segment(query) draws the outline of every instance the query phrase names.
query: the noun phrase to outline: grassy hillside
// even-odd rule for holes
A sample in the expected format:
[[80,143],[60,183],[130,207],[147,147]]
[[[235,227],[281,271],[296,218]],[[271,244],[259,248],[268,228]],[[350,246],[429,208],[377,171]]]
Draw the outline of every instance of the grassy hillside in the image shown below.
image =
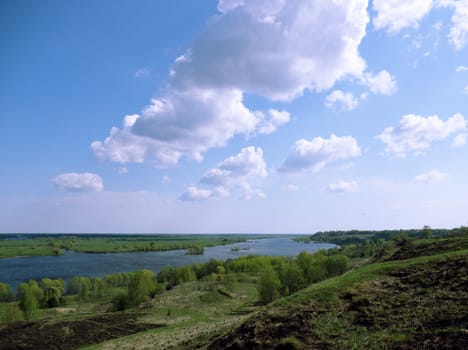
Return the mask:
[[379,260],[349,272],[344,275],[323,281],[293,295],[271,304],[264,310],[254,315],[239,327],[212,343],[207,349],[383,349],[457,349],[468,348],[468,236],[464,236],[451,239],[429,240],[402,243]]

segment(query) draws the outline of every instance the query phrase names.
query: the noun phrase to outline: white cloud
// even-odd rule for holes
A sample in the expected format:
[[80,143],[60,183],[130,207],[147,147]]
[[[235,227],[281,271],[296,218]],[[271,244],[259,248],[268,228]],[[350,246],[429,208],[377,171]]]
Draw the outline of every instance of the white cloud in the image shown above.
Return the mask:
[[288,156],[279,169],[279,171],[288,172],[294,172],[309,169],[315,171],[319,171],[328,164],[338,160],[345,159],[353,157],[357,157],[361,155],[361,150],[356,140],[350,136],[339,137],[332,134],[328,140],[321,137],[317,137],[310,140],[301,139],[295,142]]
[[193,44],[189,52],[184,55],[187,59],[177,63],[174,68],[174,85],[198,84],[196,85],[235,88],[276,100],[289,100],[302,94],[305,89],[321,90],[331,88],[336,81],[347,75],[359,75],[365,68],[365,63],[358,53],[358,47],[365,34],[365,29],[368,19],[366,0],[352,0],[344,2],[331,2],[327,0],[302,0],[293,2],[277,0],[258,0],[256,1],[223,1],[217,5],[223,14],[213,19]]
[[243,98],[245,93],[263,96],[271,100],[290,100],[302,94],[305,90],[320,91],[331,88],[340,79],[362,76],[366,65],[358,50],[368,22],[367,0],[331,1],[326,0],[308,1],[259,0],[251,2],[223,0],[217,4],[221,13],[211,19],[186,53],[175,60],[164,93],[153,99],[151,105],[144,109],[132,126],[125,125],[121,128],[112,128],[109,137],[104,141],[94,141],[91,146],[98,158],[122,163],[131,162],[142,162],[149,159],[162,166],[175,164],[183,157],[201,160],[204,152],[211,148],[224,146],[230,139],[239,134],[269,133],[288,121],[289,113],[271,110],[267,112],[253,111],[244,105]]
[[[468,1],[464,0],[373,0],[373,9],[377,12],[377,16],[373,18],[373,24],[376,29],[385,29],[391,34],[395,34],[408,27],[418,27],[421,20],[435,7],[448,7],[453,8],[453,14],[451,18],[451,25],[449,35],[449,41],[456,50],[460,50],[465,46],[468,41]],[[433,28],[438,31],[441,29],[441,23],[437,22]]]
[[278,111],[274,109],[270,109],[268,112],[269,119],[265,117],[264,113],[257,114],[261,116],[262,120],[258,129],[260,134],[270,134],[274,132],[282,125],[286,124],[291,120],[289,112],[285,111]]
[[161,180],[162,184],[168,184],[171,180],[169,176],[166,175],[162,177]]
[[456,50],[461,50],[465,46],[468,41],[468,1],[464,0],[438,0],[437,5],[441,7],[454,7],[454,13],[451,18],[452,24],[449,34],[449,40]]
[[349,92],[344,92],[341,90],[335,90],[325,98],[325,105],[327,108],[331,108],[338,104],[341,104],[342,109],[348,111],[352,110],[358,106],[359,100],[355,98],[353,94]]
[[134,73],[134,77],[137,78],[143,78],[148,77],[150,73],[150,69],[146,67],[145,67],[138,70]]
[[452,146],[455,147],[461,147],[465,145],[468,134],[464,133],[456,135],[453,141]]
[[199,182],[199,185],[208,187],[204,189],[192,186],[179,198],[184,201],[194,196],[198,198],[206,196],[206,199],[216,197],[223,197],[229,195],[228,189],[240,188],[243,192],[243,198],[247,199],[251,199],[255,197],[262,197],[266,196],[260,190],[251,188],[250,182],[263,177],[267,176],[266,164],[263,158],[263,152],[261,148],[256,148],[251,146],[241,150],[239,154],[229,157],[220,163],[215,167],[206,172]]
[[468,94],[468,85],[466,85],[463,91],[465,94]]
[[385,128],[383,132],[376,137],[386,144],[385,153],[392,154],[400,157],[404,157],[408,154],[412,154],[417,155],[430,148],[432,142],[442,140],[457,132],[465,130],[466,126],[466,121],[462,115],[458,113],[444,121],[436,115],[427,117],[411,114],[403,116],[398,126]]
[[217,198],[225,196],[229,194],[222,188],[208,189],[200,189],[195,186],[190,186],[179,198],[180,200],[185,201],[203,201],[212,198]]
[[281,189],[282,192],[295,192],[299,191],[299,187],[297,185],[291,184],[287,184],[289,185],[282,186]]
[[125,174],[129,173],[128,172],[128,169],[125,167],[119,167],[118,169],[118,173],[122,175]]
[[365,73],[362,79],[362,83],[367,86],[368,86],[372,93],[377,94],[385,95],[389,96],[394,94],[397,90],[397,84],[394,77],[386,70],[383,70],[376,74]]
[[264,192],[262,190],[258,189],[251,188],[249,184],[245,183],[243,187],[242,185],[243,191],[243,193],[242,193],[240,198],[248,201],[257,198],[262,199],[266,198],[266,196]]
[[435,169],[425,173],[415,176],[414,180],[419,182],[430,183],[437,183],[442,182],[448,178],[449,174],[440,171],[436,169]]
[[102,179],[99,175],[92,173],[64,173],[57,176],[51,180],[57,188],[64,190],[75,192],[98,192],[103,190],[103,184]]
[[208,148],[224,146],[226,142],[236,134],[248,134],[254,131],[261,118],[244,106],[242,92],[234,90],[203,90],[195,88],[181,92],[173,90],[168,92],[164,99],[153,99],[152,104],[144,109],[142,113],[133,123],[125,123],[122,129],[112,128],[110,136],[104,141],[94,141],[91,146],[98,158],[122,163],[131,162],[141,163],[148,158],[163,166],[176,164],[183,155],[201,161],[204,153]]
[[461,65],[456,67],[456,72],[464,72],[468,71],[468,67],[466,66]]
[[350,182],[345,181],[341,181],[336,183],[332,183],[327,186],[327,191],[330,192],[335,193],[352,192],[356,192],[358,189],[358,184],[354,181],[348,181]]
[[373,24],[376,29],[386,29],[389,33],[394,34],[407,27],[418,27],[420,20],[429,13],[433,5],[433,0],[373,0],[373,9],[377,12],[377,16],[373,18]]

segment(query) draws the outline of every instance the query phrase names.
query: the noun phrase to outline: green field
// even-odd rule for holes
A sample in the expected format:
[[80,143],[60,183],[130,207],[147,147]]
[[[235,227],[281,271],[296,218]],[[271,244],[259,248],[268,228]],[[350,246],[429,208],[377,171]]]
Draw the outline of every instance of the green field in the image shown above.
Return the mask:
[[231,235],[178,235],[161,234],[157,235],[51,235],[47,236],[43,235],[27,235],[25,239],[14,239],[16,240],[5,239],[0,236],[0,258],[22,256],[36,256],[57,255],[61,254],[62,249],[66,249],[84,253],[106,253],[129,252],[154,251],[163,251],[179,249],[186,249],[194,247],[206,247],[229,244],[245,241],[250,239],[267,238],[267,236],[229,234]]

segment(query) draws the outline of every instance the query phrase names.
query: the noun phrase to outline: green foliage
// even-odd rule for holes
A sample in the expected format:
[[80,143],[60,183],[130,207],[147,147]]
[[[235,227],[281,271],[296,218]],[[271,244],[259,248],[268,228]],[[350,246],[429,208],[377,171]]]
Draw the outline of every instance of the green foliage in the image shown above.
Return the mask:
[[117,295],[112,299],[112,302],[114,310],[115,311],[123,311],[129,308],[130,306],[128,295],[127,293],[121,293]]
[[349,259],[347,256],[339,254],[340,255],[335,255],[329,256],[326,262],[326,267],[328,276],[331,277],[340,275],[347,271],[349,264]]
[[432,230],[430,226],[426,225],[423,228],[423,236],[426,240],[427,239],[432,237]]
[[258,286],[259,300],[261,303],[266,304],[271,302],[276,299],[280,297],[281,282],[276,272],[270,267],[264,271],[261,278]]
[[145,301],[155,289],[156,285],[155,277],[152,271],[148,270],[140,270],[130,274],[130,280],[128,286],[128,305],[131,307],[136,306]]
[[15,300],[15,296],[12,289],[11,289],[10,285],[9,285],[5,283],[0,283],[0,302],[9,302]]
[[326,265],[327,257],[321,253],[311,254],[304,252],[302,252],[297,256],[296,261],[303,273],[304,278],[307,284],[314,283],[323,280],[327,276],[327,272]]
[[43,296],[41,301],[41,306],[50,307],[54,307],[58,306],[61,302],[65,289],[65,284],[63,280],[59,279],[52,280],[48,278],[44,278],[39,282],[39,286],[43,292]]
[[43,297],[43,290],[39,286],[36,281],[31,280],[27,283],[21,283],[18,288],[18,298],[20,302],[20,306],[21,310],[23,310],[25,318],[29,320],[33,318],[36,311],[40,308],[40,303]]
[[290,261],[281,267],[279,274],[281,283],[281,295],[288,295],[296,292],[306,287],[307,283],[305,279],[304,274],[302,270],[296,261]]

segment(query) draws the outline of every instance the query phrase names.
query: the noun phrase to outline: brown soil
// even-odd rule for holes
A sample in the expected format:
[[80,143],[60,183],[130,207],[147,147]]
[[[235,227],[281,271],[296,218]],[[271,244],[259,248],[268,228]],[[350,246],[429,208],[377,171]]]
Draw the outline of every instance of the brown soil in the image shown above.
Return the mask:
[[208,348],[212,349],[346,349],[355,348],[378,349],[468,349],[468,256],[462,256],[436,262],[397,269],[381,279],[372,282],[360,284],[356,287],[342,292],[337,301],[325,304],[312,302],[308,305],[294,305],[288,308],[275,308],[257,314],[244,323],[241,327],[213,342]]
[[45,324],[38,322],[23,322],[14,324],[0,330],[0,350],[21,349],[32,349],[39,350],[46,349],[50,350],[61,349],[75,349],[81,346],[93,344],[143,331],[148,329],[155,328],[155,325],[136,323],[136,315],[128,314],[106,314],[82,320],[63,322],[51,324]]

